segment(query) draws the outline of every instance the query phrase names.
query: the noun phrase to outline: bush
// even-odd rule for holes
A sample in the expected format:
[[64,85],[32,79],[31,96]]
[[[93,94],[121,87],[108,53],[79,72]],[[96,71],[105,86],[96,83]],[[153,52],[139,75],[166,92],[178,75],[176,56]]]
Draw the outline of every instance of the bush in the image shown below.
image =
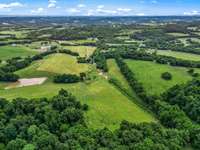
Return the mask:
[[80,81],[81,80],[79,76],[71,74],[61,74],[63,75],[58,75],[54,77],[54,82],[57,83],[76,83]]
[[172,78],[172,77],[171,73],[167,72],[165,72],[160,76],[165,80],[171,80]]

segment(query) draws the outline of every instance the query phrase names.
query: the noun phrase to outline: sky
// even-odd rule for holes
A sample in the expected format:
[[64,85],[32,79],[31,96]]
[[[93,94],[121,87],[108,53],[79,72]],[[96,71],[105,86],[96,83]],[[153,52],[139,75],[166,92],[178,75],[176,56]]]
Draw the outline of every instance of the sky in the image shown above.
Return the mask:
[[39,16],[37,15],[46,16],[154,16],[177,15],[188,15],[186,16],[195,15],[200,15],[200,0],[0,0],[0,15],[23,15],[30,16],[28,15]]

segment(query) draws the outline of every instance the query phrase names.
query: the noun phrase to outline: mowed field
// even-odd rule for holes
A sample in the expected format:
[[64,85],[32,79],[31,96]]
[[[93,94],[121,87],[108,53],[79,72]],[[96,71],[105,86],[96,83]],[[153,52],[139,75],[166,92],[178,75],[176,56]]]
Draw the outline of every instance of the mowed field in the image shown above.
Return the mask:
[[[189,68],[179,67],[174,67],[167,65],[158,64],[153,62],[145,61],[130,60],[126,60],[126,62],[130,68],[135,74],[138,79],[144,86],[147,92],[151,94],[156,94],[158,95],[164,92],[168,89],[172,87],[177,84],[181,84],[186,82],[192,80],[192,77],[187,73],[188,69]],[[172,74],[172,80],[168,81],[165,80],[161,78],[161,74],[165,72],[168,72]],[[200,72],[200,70],[199,69],[195,69],[195,72]]]
[[71,51],[79,53],[80,56],[83,57],[87,57],[91,55],[92,55],[96,48],[97,47],[85,46],[64,46],[62,47],[70,50],[71,50]]
[[37,51],[24,46],[20,46],[20,45],[18,46],[14,46],[16,47],[10,46],[0,46],[0,58],[1,60],[5,60],[15,57],[20,57],[18,56],[23,57],[30,56],[38,53]]
[[[6,90],[2,87],[6,85],[3,82],[0,91],[0,96],[11,100],[17,97],[34,98],[47,97],[51,97],[57,94],[58,91],[62,88],[67,90],[77,97],[78,100],[89,105],[89,110],[86,114],[87,123],[90,127],[95,128],[100,128],[107,127],[113,130],[117,128],[120,124],[122,120],[126,120],[137,123],[144,122],[152,122],[157,121],[152,115],[134,103],[106,80],[101,76],[97,72],[95,69],[92,71],[91,76],[93,76],[92,80],[88,82],[84,82],[73,84],[54,84],[52,81],[52,76],[56,73],[62,73],[66,66],[66,72],[73,72],[75,67],[78,71],[82,72],[83,67],[79,66],[80,64],[71,63],[71,59],[76,59],[73,57],[68,55],[62,54],[58,54],[54,55],[50,55],[43,60],[35,62],[29,67],[25,69],[18,71],[17,74],[24,78],[25,77],[46,77],[50,78],[43,84],[39,85],[12,89]],[[47,68],[49,70],[43,69],[40,68],[46,68],[46,64],[53,64]],[[88,65],[87,67],[89,71],[91,68],[95,68],[94,66]],[[61,58],[63,63],[58,63]]]
[[200,55],[188,53],[180,52],[173,51],[167,50],[157,50],[157,54],[166,56],[170,56],[186,60],[199,61],[200,61]]
[[49,56],[41,62],[40,66],[36,70],[43,71],[54,73],[59,73],[64,74],[62,73],[71,74],[79,74],[79,73],[88,71],[88,65],[86,64],[78,64],[76,58],[68,55],[62,54],[54,54]]
[[122,75],[120,70],[118,66],[117,65],[117,64],[114,59],[109,59],[107,62],[107,63],[109,70],[108,74],[110,78],[114,78],[115,79],[119,81],[117,82],[120,82],[121,87],[125,89],[126,89],[127,92],[132,95],[135,94],[132,90],[124,76]]

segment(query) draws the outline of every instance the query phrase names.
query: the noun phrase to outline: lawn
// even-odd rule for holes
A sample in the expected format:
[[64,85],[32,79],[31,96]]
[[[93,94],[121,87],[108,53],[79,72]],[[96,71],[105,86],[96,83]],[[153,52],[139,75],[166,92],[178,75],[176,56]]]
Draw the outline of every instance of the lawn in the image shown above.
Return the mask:
[[[108,82],[108,81],[98,74],[95,69],[91,74],[93,77],[91,81],[78,83],[74,84],[54,84],[52,81],[52,77],[53,73],[49,73],[45,71],[39,71],[37,68],[43,63],[52,59],[52,58],[57,59],[58,62],[61,58],[59,57],[66,58],[68,62],[69,56],[63,57],[63,55],[57,54],[54,56],[52,55],[43,60],[36,62],[34,62],[31,66],[27,68],[17,72],[21,77],[50,77],[44,84],[26,87],[4,90],[3,87],[5,87],[5,83],[0,84],[1,86],[0,93],[1,97],[7,98],[10,100],[17,97],[34,98],[47,97],[51,97],[55,95],[61,88],[65,89],[69,91],[78,98],[81,102],[89,105],[89,110],[86,114],[86,118],[88,126],[95,128],[100,128],[107,127],[113,130],[119,127],[121,121],[125,120],[136,123],[147,122],[152,122],[157,121],[151,114],[131,101],[129,98],[124,95],[116,88]],[[72,65],[66,62],[66,67],[70,68],[69,67],[78,69],[82,68],[80,66],[77,68],[77,65],[71,67]],[[55,68],[61,66],[52,64]],[[59,70],[62,72],[62,69]]]
[[[174,67],[167,65],[158,64],[153,62],[143,61],[130,60],[126,60],[126,62],[130,68],[135,74],[138,79],[144,86],[147,92],[151,94],[156,94],[158,95],[164,92],[168,89],[177,84],[181,84],[186,82],[193,79],[192,78],[188,73],[187,74],[188,69],[183,67]],[[161,74],[165,72],[169,72],[171,73],[173,77],[172,80],[168,81],[165,80],[161,78]],[[200,70],[198,70],[196,69],[197,72],[200,72]]]
[[95,52],[96,47],[84,46],[63,46],[63,48],[71,50],[71,51],[79,53],[80,56],[83,57],[88,57],[93,54],[94,50]]
[[188,53],[180,52],[173,51],[167,50],[157,50],[157,54],[166,56],[170,56],[186,60],[199,61],[200,61],[200,55]]
[[24,46],[22,46],[20,45],[15,47],[11,46],[0,46],[0,59],[3,60],[9,59],[15,57],[19,57],[17,56],[24,57],[34,55],[38,53],[38,52],[34,50]]

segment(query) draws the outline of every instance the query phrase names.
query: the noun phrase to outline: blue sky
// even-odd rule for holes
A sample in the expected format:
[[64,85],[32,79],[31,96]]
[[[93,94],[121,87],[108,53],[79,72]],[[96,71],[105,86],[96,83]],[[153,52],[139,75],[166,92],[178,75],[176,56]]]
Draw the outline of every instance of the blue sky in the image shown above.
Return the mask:
[[0,15],[51,15],[74,16],[82,16],[80,15],[87,16],[137,16],[168,15],[200,15],[200,0],[0,0]]

